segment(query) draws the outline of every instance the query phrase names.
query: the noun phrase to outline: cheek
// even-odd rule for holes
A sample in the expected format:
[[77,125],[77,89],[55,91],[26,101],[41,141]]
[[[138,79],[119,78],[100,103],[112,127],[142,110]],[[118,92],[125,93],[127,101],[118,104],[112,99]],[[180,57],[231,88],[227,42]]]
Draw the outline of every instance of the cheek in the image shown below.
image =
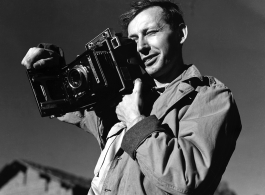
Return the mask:
[[165,40],[164,41],[163,37],[159,36],[152,36],[154,37],[149,37],[148,39],[148,43],[151,47],[152,48],[156,49],[157,50],[161,50],[163,49]]
[[178,45],[176,40],[175,37],[171,36],[164,37],[158,36],[159,37],[155,37],[149,38],[148,42],[150,47],[151,47],[151,50],[156,51],[158,51],[162,56],[164,58],[163,61],[167,60],[171,60],[169,59],[172,58],[172,55],[176,54],[177,50],[177,45]]
[[165,56],[167,56],[171,50],[172,48],[173,50],[173,46],[172,43],[174,42],[170,42],[173,40],[171,40],[167,37],[163,37],[157,41],[157,46],[158,46]]

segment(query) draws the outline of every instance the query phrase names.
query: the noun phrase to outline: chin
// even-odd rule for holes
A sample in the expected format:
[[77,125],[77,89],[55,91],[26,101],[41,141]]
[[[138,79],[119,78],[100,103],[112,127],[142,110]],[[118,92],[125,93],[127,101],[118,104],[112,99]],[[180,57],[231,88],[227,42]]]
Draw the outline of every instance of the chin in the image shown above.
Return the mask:
[[156,72],[152,70],[149,69],[151,68],[145,68],[146,72],[151,76],[154,77]]
[[159,76],[159,69],[153,66],[148,66],[150,67],[146,67],[145,69],[148,74],[152,77],[155,78]]
[[156,73],[158,72],[152,72],[146,71],[148,74],[150,76],[154,79],[158,79],[159,77],[160,76]]

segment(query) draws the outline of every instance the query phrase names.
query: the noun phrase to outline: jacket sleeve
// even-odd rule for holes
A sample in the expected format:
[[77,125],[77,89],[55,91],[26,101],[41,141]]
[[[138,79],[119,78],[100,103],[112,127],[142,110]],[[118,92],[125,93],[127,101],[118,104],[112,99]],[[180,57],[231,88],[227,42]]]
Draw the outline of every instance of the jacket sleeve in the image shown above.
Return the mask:
[[115,108],[112,108],[100,113],[99,112],[83,110],[84,111],[78,111],[65,114],[64,116],[58,117],[59,120],[76,126],[82,129],[86,132],[91,133],[96,139],[102,151],[103,147],[104,148],[106,141],[106,137],[108,133],[108,132],[111,128],[118,120],[116,115],[114,111]]
[[[167,124],[161,124],[155,116],[151,116],[141,121],[128,130],[123,140],[122,147],[139,165],[144,175],[159,188],[170,194],[208,194],[213,193],[218,184],[232,154],[234,150],[239,133],[241,129],[241,124],[239,114],[231,92],[226,87],[216,85],[211,87],[205,87],[200,90],[191,104],[182,108],[184,110],[178,110],[177,106],[167,114],[169,120],[175,121],[175,126],[178,131],[175,136]],[[180,117],[181,111],[185,113]]]
[[101,148],[105,145],[104,144],[100,137],[101,120],[100,119],[95,113],[94,111],[89,111],[86,110],[82,111],[78,111],[67,113],[64,115],[60,117],[57,117],[57,119],[63,122],[71,124],[76,126],[93,135],[96,139],[98,143]]

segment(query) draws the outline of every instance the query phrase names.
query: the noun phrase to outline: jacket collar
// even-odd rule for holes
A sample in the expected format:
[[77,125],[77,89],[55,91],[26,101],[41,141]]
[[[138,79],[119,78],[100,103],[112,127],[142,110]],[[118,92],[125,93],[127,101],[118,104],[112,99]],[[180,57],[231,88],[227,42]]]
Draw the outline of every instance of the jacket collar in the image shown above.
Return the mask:
[[196,78],[202,81],[203,78],[198,69],[197,69],[195,65],[189,65],[187,69],[177,78],[171,82],[168,86],[166,86],[165,90],[156,101],[154,104],[153,109],[151,113],[151,115],[156,115],[158,119],[161,119],[166,114],[169,109],[173,106],[180,100],[191,92],[195,90],[193,86],[190,81]]
[[[199,78],[202,82],[203,78],[201,74],[195,65],[187,65],[187,69],[185,69],[181,75],[181,79],[180,82],[183,82],[192,78]],[[178,80],[176,79],[170,83],[170,85],[175,83],[175,80]]]

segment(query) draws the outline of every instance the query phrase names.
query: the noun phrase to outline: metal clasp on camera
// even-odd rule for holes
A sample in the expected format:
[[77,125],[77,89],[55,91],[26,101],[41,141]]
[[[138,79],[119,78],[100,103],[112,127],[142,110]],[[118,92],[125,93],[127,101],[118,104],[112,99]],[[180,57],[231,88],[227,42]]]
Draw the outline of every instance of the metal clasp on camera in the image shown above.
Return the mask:
[[111,40],[111,45],[112,43],[113,49],[119,48],[117,47],[121,46],[121,44],[118,38],[117,37],[113,37]]

